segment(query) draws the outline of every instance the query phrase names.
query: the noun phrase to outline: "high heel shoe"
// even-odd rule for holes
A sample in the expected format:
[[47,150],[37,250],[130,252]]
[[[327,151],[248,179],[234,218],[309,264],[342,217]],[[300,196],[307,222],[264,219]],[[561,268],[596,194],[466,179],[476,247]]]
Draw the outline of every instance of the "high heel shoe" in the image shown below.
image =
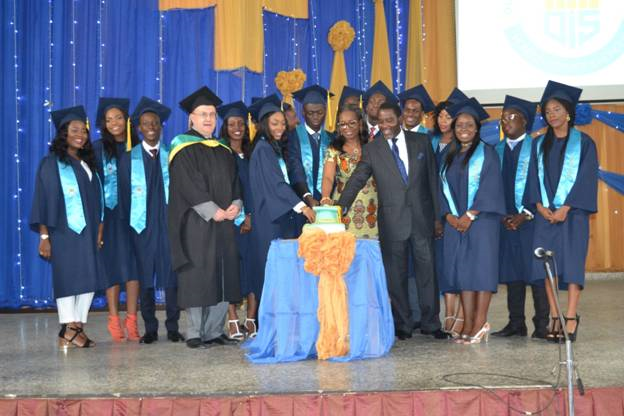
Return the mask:
[[490,324],[486,322],[483,326],[475,335],[470,337],[463,343],[468,344],[476,344],[481,343],[482,339],[483,340],[487,343],[489,339],[489,333],[491,329]]
[[[455,323],[456,318],[454,317],[456,316],[446,316],[444,319],[444,324],[442,330],[444,333],[451,334],[451,331]],[[446,324],[447,320],[452,320],[452,323],[448,330]]]
[[458,335],[457,337],[453,339],[453,342],[457,344],[464,344],[470,337],[466,334],[456,334]]
[[568,321],[576,321],[576,325],[574,331],[568,333],[568,337],[571,342],[575,342],[578,330],[578,328],[580,324],[580,316],[577,314],[574,318],[564,317],[565,323],[566,321],[566,327]]
[[[455,327],[458,323],[462,322],[462,324],[464,321],[464,319],[458,318],[456,318],[449,332],[449,333],[453,339],[456,339],[460,337],[460,333],[461,332],[455,331]],[[463,324],[462,325],[460,331],[463,329]]]
[[[239,321],[236,319],[232,320],[228,320],[228,339],[235,341],[241,341],[244,339],[244,335],[240,330]],[[236,328],[236,330],[234,333],[231,329],[234,324]]]
[[121,321],[118,315],[108,315],[108,321],[107,328],[114,342],[120,342],[125,340],[125,334],[122,328]]
[[127,339],[130,341],[140,341],[141,337],[138,330],[137,315],[135,314],[127,314],[125,322],[125,326],[127,334]]
[[[67,324],[61,324],[61,328],[58,335],[58,345],[60,349],[65,349],[70,348],[74,346],[71,341],[74,339],[69,340],[65,338],[65,337],[67,330]],[[79,335],[78,334],[74,334],[74,338]]]
[[[253,318],[246,318],[245,321],[244,325],[248,333],[248,338],[255,338],[257,335],[257,331],[256,320]],[[250,323],[251,324],[253,329],[249,329],[248,323]]]
[[548,328],[546,336],[546,340],[552,342],[557,342],[559,338],[560,335],[562,335],[558,316],[553,318],[551,318],[551,326]]

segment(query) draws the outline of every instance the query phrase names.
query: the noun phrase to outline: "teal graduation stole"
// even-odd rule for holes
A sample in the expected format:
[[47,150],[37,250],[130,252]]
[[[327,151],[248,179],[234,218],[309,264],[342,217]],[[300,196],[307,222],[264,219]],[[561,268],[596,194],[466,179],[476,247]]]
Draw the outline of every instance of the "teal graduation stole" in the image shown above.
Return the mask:
[[286,183],[289,184],[290,184],[290,182],[289,178],[286,164],[282,156],[277,156],[278,158],[279,165],[282,172],[282,174]]
[[[477,191],[479,187],[481,174],[485,157],[484,152],[484,145],[480,142],[472,155],[468,164],[468,194],[467,209],[470,209],[474,201]],[[450,188],[446,176],[446,169],[441,170],[441,180],[444,194],[452,214],[455,216],[459,216],[459,214],[452,196]]]
[[[136,145],[131,152],[131,179],[130,224],[133,229],[139,234],[146,228],[147,204],[147,195],[146,174],[143,159],[143,145]],[[159,151],[159,159],[163,180],[163,185],[165,196],[165,203],[168,203],[169,189],[169,174],[168,165],[169,151],[162,142]]]
[[[522,141],[520,153],[516,170],[514,186],[514,199],[516,208],[518,213],[522,213],[524,209],[522,202],[526,186],[526,182],[528,177],[528,173],[530,162],[532,142],[533,140],[528,133]],[[495,148],[499,156],[502,169],[505,148],[507,144],[505,139],[495,146]]]
[[303,164],[307,184],[309,191],[313,193],[315,189],[320,192],[322,181],[323,163],[325,153],[330,143],[329,137],[327,133],[323,128],[320,132],[319,161],[317,176],[317,183],[313,187],[313,162],[312,147],[310,143],[309,135],[304,124],[299,124],[296,129],[300,144],[302,164]]
[[[563,166],[560,179],[553,200],[553,204],[556,210],[563,205],[576,180],[580,164],[581,152],[581,132],[574,128],[571,128],[569,134],[568,141],[565,152]],[[542,145],[545,136],[541,135],[537,140],[538,158],[538,174],[539,178],[542,204],[545,208],[550,208],[550,204],[546,190],[544,180],[544,165]]]
[[104,151],[103,150],[102,155],[104,182],[104,187],[103,185],[105,206],[112,210],[117,206],[118,200],[117,173],[116,157],[111,157],[108,161]]
[[416,132],[416,133],[429,134],[429,130],[421,124],[419,124],[417,129]]
[[431,136],[431,142],[434,154],[437,153],[438,148],[442,137],[441,135],[435,135]]
[[[86,226],[86,221],[80,191],[75,173],[70,163],[65,163],[57,159],[57,165],[65,204],[68,227],[79,235]],[[100,221],[103,221],[104,213],[104,198],[102,186],[99,176],[96,172],[95,177],[98,182],[100,189],[101,204]]]

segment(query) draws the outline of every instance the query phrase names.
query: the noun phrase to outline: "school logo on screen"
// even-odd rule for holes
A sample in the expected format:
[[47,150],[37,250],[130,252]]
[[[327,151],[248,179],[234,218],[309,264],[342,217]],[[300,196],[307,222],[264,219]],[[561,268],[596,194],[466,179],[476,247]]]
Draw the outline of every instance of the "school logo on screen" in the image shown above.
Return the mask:
[[607,67],[623,56],[624,52],[624,3],[620,0],[544,0],[538,3],[528,12],[522,12],[514,6],[523,2],[508,0],[504,3],[504,14],[507,18],[506,27],[504,31],[509,46],[524,60],[535,67],[548,73],[566,76],[585,75]]

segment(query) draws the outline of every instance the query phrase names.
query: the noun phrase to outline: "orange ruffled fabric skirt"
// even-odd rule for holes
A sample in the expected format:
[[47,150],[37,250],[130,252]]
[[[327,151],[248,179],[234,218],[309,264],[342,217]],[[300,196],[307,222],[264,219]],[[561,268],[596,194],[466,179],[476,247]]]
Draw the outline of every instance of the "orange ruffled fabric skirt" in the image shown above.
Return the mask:
[[349,325],[347,289],[344,280],[344,275],[349,269],[355,255],[356,238],[352,233],[344,232],[327,234],[322,229],[313,228],[305,230],[299,238],[298,256],[303,258],[305,271],[319,277],[318,292],[319,301],[317,315],[320,326],[320,330],[316,345],[318,358],[324,360],[333,357],[346,356],[349,351]]

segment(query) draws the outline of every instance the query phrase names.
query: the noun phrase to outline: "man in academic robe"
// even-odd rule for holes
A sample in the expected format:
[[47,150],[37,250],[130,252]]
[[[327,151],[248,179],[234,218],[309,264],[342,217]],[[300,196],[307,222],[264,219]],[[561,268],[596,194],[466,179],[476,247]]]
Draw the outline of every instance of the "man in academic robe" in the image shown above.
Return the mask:
[[194,349],[203,345],[229,343],[223,332],[228,304],[241,302],[239,275],[239,258],[236,242],[234,221],[242,206],[241,191],[234,158],[230,149],[211,136],[216,128],[217,113],[216,108],[222,102],[211,90],[204,86],[181,101],[180,106],[189,114],[190,128],[186,133],[176,136],[172,142],[170,151],[169,230],[173,267],[178,275],[178,304],[187,311],[187,346]]
[[397,337],[402,340],[412,337],[413,323],[408,299],[407,282],[409,251],[416,272],[421,314],[421,333],[439,338],[447,338],[440,329],[438,285],[434,275],[433,254],[434,222],[439,215],[438,188],[438,178],[433,151],[427,136],[423,134],[403,131],[400,124],[400,107],[395,103],[383,103],[379,110],[380,129],[385,139],[371,142],[364,146],[361,160],[347,183],[337,204],[346,211],[371,176],[376,180],[380,210],[378,222],[381,251],[387,279]]
[[139,127],[143,140],[130,151],[122,156],[119,163],[119,180],[121,215],[130,228],[131,243],[134,250],[140,284],[140,308],[145,327],[145,332],[139,343],[150,344],[158,340],[158,321],[156,317],[155,288],[165,289],[167,339],[173,342],[183,341],[184,337],[179,332],[178,324],[180,312],[177,302],[177,277],[172,268],[167,225],[167,209],[169,186],[169,176],[168,163],[169,149],[161,141],[162,123],[166,121],[171,112],[169,108],[147,97],[142,97],[131,117],[133,125]]
[[303,105],[304,123],[298,125],[296,129],[288,133],[287,149],[288,167],[293,187],[298,196],[304,200],[310,207],[318,206],[321,195],[321,187],[324,157],[327,149],[331,143],[332,135],[325,130],[324,126],[327,109],[328,91],[316,84],[293,93],[293,97]]
[[398,95],[401,105],[402,110],[403,128],[405,131],[409,131],[426,134],[429,134],[429,131],[422,122],[424,115],[431,112],[436,108],[429,94],[422,84],[404,91]]
[[506,137],[495,147],[501,160],[505,202],[507,214],[502,220],[500,246],[500,271],[499,282],[507,285],[507,305],[509,313],[509,323],[501,330],[491,335],[504,337],[528,335],[525,319],[526,286],[530,284],[532,292],[535,311],[533,319],[535,329],[531,337],[538,338],[545,338],[548,323],[549,309],[543,280],[531,284],[533,253],[534,221],[535,206],[524,206],[523,202],[524,198],[531,157],[532,139],[529,135],[536,111],[536,104],[512,96],[506,95],[501,120],[501,128]]
[[374,85],[364,92],[363,99],[364,108],[367,127],[367,131],[369,135],[369,142],[384,137],[378,124],[378,113],[381,105],[385,103],[396,104],[398,103],[397,97],[392,92],[382,81],[377,81]]

